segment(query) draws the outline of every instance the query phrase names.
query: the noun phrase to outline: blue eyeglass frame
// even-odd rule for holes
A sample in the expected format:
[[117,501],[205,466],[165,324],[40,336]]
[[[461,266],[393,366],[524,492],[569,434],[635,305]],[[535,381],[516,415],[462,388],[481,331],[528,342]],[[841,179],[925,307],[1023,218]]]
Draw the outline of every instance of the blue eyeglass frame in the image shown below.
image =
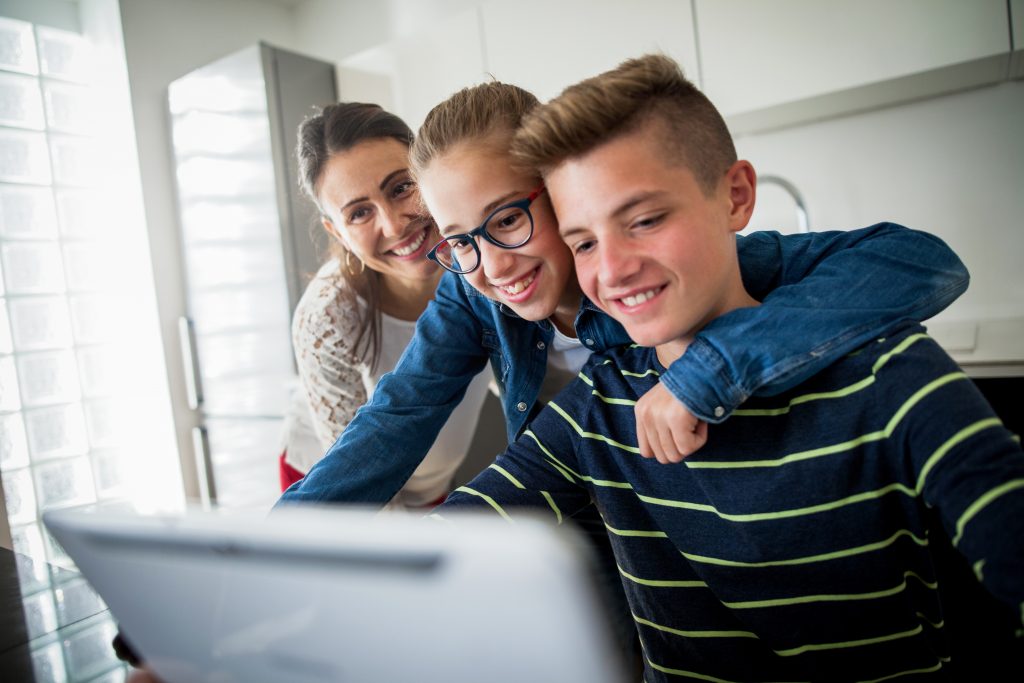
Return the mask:
[[[525,198],[502,205],[490,213],[480,225],[467,233],[455,234],[442,239],[430,249],[426,257],[451,272],[462,275],[472,273],[479,267],[482,260],[477,238],[481,238],[501,249],[513,249],[521,247],[528,243],[532,238],[535,226],[529,206],[547,189],[543,183]],[[530,233],[523,241],[515,245],[507,245],[497,241],[485,230],[486,226],[495,215],[510,208],[522,208],[530,219]],[[468,239],[476,254],[476,266],[467,270],[457,270],[446,265],[437,257],[437,250],[452,239]]]

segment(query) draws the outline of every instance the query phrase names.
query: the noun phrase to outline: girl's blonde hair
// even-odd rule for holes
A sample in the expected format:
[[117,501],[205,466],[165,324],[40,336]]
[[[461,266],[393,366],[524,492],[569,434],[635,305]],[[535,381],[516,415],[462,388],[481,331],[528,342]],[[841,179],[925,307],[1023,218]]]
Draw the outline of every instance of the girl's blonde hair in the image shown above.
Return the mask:
[[410,163],[413,174],[417,175],[426,169],[432,161],[460,143],[467,141],[480,141],[499,133],[506,137],[501,142],[504,151],[523,118],[539,104],[538,99],[531,93],[517,86],[493,81],[460,90],[436,106],[429,112],[410,149]]

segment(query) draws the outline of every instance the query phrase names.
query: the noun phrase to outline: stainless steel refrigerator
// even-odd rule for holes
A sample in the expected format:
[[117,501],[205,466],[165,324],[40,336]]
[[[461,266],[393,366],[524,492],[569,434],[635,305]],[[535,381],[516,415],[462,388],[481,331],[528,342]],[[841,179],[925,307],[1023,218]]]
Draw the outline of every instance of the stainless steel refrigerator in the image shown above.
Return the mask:
[[179,322],[191,407],[200,414],[193,438],[202,501],[224,507],[269,506],[279,494],[277,468],[285,410],[295,374],[290,338],[290,316],[325,247],[314,208],[298,189],[295,152],[298,124],[319,105],[337,102],[334,65],[260,43],[204,66],[171,83],[168,94],[181,234],[186,274],[188,316]]

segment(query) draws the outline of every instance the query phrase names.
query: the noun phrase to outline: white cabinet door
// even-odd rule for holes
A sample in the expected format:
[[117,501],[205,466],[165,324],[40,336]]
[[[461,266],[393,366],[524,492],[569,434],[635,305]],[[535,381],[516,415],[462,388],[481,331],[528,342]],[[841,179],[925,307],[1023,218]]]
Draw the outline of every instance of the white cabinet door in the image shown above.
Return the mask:
[[375,102],[403,118],[414,131],[418,129],[429,110],[457,90],[480,82],[485,77],[478,10],[474,8],[458,13],[424,26],[418,31],[344,59],[338,66],[338,86],[341,100]]
[[729,119],[736,132],[789,124],[928,96],[1004,79],[1010,50],[1006,0],[861,0],[857,2],[810,0],[695,0],[705,91]]
[[691,2],[676,0],[643,0],[628,2],[616,0],[521,0],[517,2],[491,1],[481,5],[487,68],[497,79],[527,88],[543,101],[556,95],[569,85],[612,68],[625,59],[651,52],[663,52],[677,60],[691,79],[698,81],[697,57],[694,38]]

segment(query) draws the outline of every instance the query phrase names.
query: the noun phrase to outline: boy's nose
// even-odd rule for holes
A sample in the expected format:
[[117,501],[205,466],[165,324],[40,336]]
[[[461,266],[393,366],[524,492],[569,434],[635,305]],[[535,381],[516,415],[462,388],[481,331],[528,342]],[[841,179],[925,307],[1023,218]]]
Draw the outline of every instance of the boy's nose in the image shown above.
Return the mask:
[[601,284],[607,286],[615,286],[628,281],[639,269],[640,260],[626,240],[606,240],[599,248],[599,254],[598,277]]

